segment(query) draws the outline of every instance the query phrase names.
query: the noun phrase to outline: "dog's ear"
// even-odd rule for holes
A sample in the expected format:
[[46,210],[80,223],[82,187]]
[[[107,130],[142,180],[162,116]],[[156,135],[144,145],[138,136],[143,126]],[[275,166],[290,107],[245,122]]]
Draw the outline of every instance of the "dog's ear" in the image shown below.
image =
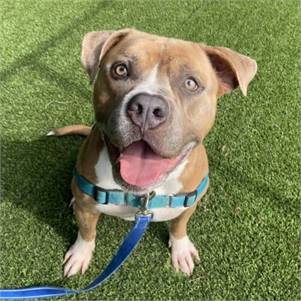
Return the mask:
[[128,29],[117,31],[108,31],[90,32],[85,35],[82,42],[81,59],[82,64],[89,76],[91,84],[92,83],[97,73],[98,68],[101,60],[108,51],[110,49],[115,45],[128,34],[132,30]]
[[221,96],[225,94],[230,92],[238,86],[239,86],[244,96],[248,95],[247,94],[247,89],[250,82],[254,77],[257,71],[257,66],[256,61],[244,55],[238,53],[228,48],[220,47],[214,47],[204,46],[204,49],[216,73],[218,78],[219,84],[218,96]]

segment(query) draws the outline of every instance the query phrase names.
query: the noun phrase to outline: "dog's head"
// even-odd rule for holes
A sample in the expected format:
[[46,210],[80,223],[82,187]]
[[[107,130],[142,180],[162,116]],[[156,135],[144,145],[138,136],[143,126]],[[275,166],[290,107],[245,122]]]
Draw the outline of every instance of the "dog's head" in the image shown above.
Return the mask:
[[115,180],[124,187],[138,192],[157,185],[188,156],[193,148],[203,140],[211,128],[214,122],[216,111],[217,98],[239,86],[245,96],[249,82],[253,79],[257,69],[256,62],[248,57],[237,53],[227,48],[217,47],[210,47],[206,45],[152,35],[134,30],[128,29],[114,32],[92,32],[85,35],[82,46],[82,62],[94,86],[94,104],[96,123],[101,129],[108,148],[113,168]]

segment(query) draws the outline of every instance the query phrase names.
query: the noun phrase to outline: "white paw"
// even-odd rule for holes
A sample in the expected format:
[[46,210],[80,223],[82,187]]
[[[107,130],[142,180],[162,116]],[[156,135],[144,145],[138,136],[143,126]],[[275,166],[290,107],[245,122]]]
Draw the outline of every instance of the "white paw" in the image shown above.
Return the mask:
[[188,237],[189,236],[186,236],[180,239],[177,239],[170,235],[169,243],[169,247],[171,247],[171,250],[172,264],[178,273],[179,270],[189,276],[193,274],[192,273],[194,268],[194,260],[195,258],[198,262],[200,259],[198,253],[198,252]]
[[73,244],[65,255],[63,264],[65,264],[64,269],[64,276],[69,277],[73,275],[74,275],[80,271],[83,274],[87,269],[91,260],[93,252],[95,248],[95,240],[89,241],[84,240],[81,236],[79,232],[78,231],[77,241]]

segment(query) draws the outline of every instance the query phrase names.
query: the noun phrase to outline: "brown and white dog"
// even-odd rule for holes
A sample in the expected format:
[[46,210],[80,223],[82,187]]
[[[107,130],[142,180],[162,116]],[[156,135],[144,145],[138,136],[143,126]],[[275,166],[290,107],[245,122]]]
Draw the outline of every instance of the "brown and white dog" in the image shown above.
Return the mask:
[[[218,98],[239,86],[245,96],[248,85],[255,75],[257,68],[256,61],[227,48],[217,47],[153,35],[130,29],[118,31],[88,32],[83,40],[81,57],[82,63],[89,76],[94,88],[93,99],[95,114],[95,124],[92,128],[81,125],[69,126],[51,131],[48,135],[82,134],[88,136],[81,149],[76,166],[79,173],[96,185],[106,189],[117,189],[141,195],[154,190],[158,194],[171,195],[193,191],[208,172],[208,163],[203,141],[213,125],[215,118]],[[71,276],[80,271],[85,272],[88,267],[95,247],[96,225],[101,213],[117,216],[127,220],[134,220],[137,208],[121,205],[101,205],[89,196],[82,193],[72,179],[73,207],[79,226],[78,238],[65,255],[64,275]],[[198,259],[198,252],[186,234],[187,223],[197,206],[197,202],[190,208],[175,208],[153,209],[153,221],[171,221],[169,231],[172,263],[175,268],[189,275],[194,271],[194,259]]]

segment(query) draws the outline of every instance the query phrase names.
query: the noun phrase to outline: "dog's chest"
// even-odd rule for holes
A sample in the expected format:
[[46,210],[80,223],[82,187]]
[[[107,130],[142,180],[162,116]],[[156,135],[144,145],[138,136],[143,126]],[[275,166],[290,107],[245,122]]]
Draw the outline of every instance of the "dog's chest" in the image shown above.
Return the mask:
[[[122,189],[114,180],[112,172],[112,167],[110,162],[108,153],[106,147],[101,150],[101,151],[97,162],[95,166],[95,171],[97,179],[97,185],[105,189]],[[168,194],[175,194],[179,192],[182,187],[181,183],[178,179],[179,176],[183,171],[187,162],[184,161],[169,175],[164,183],[160,186],[155,189],[156,195]],[[121,205],[110,205],[112,204],[103,205],[99,204],[97,207],[99,211],[105,214],[116,216],[122,218],[126,220],[135,220],[135,215],[138,209],[133,207]],[[165,221],[173,219],[180,215],[184,211],[188,208],[159,208],[152,210],[153,214],[153,221]]]
[[[122,218],[123,219],[131,221],[135,220],[135,216],[137,212],[140,209],[136,208],[127,206],[119,205],[112,205],[108,204],[110,205],[97,205],[98,210],[102,213],[105,214]],[[152,209],[153,215],[153,219],[151,220],[159,222],[162,221],[167,221],[175,218],[180,215],[183,211],[187,209],[188,208],[161,208],[159,209]]]

